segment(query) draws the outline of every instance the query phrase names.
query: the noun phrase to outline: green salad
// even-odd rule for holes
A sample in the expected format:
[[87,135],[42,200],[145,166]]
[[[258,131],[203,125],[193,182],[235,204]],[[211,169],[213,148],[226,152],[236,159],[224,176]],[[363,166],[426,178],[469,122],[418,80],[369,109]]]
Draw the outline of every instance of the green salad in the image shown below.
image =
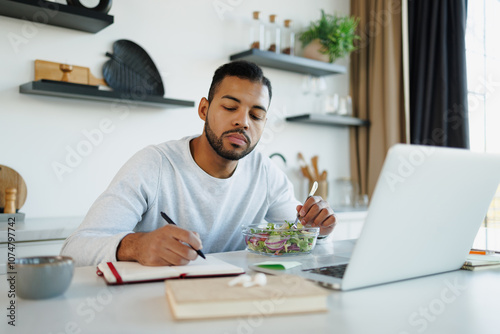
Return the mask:
[[308,253],[314,248],[318,232],[318,228],[305,228],[299,222],[296,226],[286,221],[284,224],[278,224],[268,223],[267,226],[261,227],[257,226],[253,228],[250,226],[245,233],[245,240],[248,250],[255,252],[274,255],[282,255],[294,253]]

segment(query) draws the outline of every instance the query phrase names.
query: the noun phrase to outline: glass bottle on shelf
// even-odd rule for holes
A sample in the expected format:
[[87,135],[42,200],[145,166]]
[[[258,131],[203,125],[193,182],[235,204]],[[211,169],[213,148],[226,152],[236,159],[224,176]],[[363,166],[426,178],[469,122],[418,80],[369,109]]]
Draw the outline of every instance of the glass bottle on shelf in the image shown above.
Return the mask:
[[275,14],[269,16],[269,23],[267,27],[266,40],[266,50],[271,52],[280,53],[280,28],[276,21],[277,15],[273,15]]
[[350,177],[341,177],[337,179],[340,192],[340,206],[345,207],[354,207],[356,201],[355,194],[355,184],[351,179]]
[[253,19],[251,24],[250,33],[250,48],[253,49],[257,49],[264,50],[264,25],[261,19],[260,18],[260,14],[262,14],[258,11],[254,11],[253,14]]
[[286,19],[288,20],[284,20],[284,25],[282,37],[282,52],[283,54],[294,55],[295,39],[295,34],[293,30],[292,29],[292,20]]

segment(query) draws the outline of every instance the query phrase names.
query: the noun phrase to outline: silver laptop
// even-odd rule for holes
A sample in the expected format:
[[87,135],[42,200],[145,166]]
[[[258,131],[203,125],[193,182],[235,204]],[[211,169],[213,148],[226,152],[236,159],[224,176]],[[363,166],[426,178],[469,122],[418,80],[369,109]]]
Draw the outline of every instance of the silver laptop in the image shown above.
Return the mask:
[[[414,145],[397,144],[389,150],[375,189],[361,234],[356,242],[348,263],[342,263],[341,258],[332,255],[331,263],[311,268],[311,261],[304,261],[302,266],[286,272],[299,275],[333,289],[348,290],[456,270],[462,266],[486,213],[500,181],[500,155],[477,153],[468,150]],[[265,270],[251,266],[251,269],[274,273],[279,271]],[[342,275],[334,272],[341,271],[343,266],[345,270]]]

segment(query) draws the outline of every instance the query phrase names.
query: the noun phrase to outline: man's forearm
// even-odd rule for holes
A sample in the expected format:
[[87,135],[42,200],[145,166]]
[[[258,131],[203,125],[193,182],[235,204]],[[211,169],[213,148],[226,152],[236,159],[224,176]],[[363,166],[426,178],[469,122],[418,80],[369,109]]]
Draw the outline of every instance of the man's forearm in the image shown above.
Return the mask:
[[121,241],[117,248],[116,255],[117,260],[122,261],[138,261],[137,256],[139,252],[139,241],[141,237],[142,237],[144,233],[135,233],[127,234]]

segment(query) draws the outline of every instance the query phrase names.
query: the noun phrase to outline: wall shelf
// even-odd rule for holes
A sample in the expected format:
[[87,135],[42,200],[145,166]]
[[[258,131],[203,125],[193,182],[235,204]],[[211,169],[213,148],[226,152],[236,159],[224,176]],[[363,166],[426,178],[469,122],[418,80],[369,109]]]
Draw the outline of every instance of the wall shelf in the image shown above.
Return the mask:
[[93,86],[46,80],[40,80],[31,82],[21,85],[19,89],[20,93],[70,98],[93,100],[131,104],[136,104],[154,107],[169,108],[194,107],[194,101],[181,100],[165,98],[160,96],[142,96],[135,98],[125,93],[98,89],[98,86]]
[[114,23],[114,17],[103,13],[62,4],[41,0],[0,0],[0,15],[41,23],[88,32],[95,33]]
[[369,121],[356,118],[348,116],[343,116],[331,114],[303,114],[301,115],[291,116],[286,118],[287,121],[292,122],[298,122],[303,123],[324,125],[333,126],[343,126],[341,127],[350,126],[367,126],[371,123]]
[[284,54],[277,54],[273,52],[263,51],[256,49],[252,49],[236,54],[230,56],[230,60],[245,60],[250,61],[262,66],[298,73],[303,74],[309,74],[315,76],[322,76],[346,73],[346,68],[343,66],[324,62],[301,57]]

